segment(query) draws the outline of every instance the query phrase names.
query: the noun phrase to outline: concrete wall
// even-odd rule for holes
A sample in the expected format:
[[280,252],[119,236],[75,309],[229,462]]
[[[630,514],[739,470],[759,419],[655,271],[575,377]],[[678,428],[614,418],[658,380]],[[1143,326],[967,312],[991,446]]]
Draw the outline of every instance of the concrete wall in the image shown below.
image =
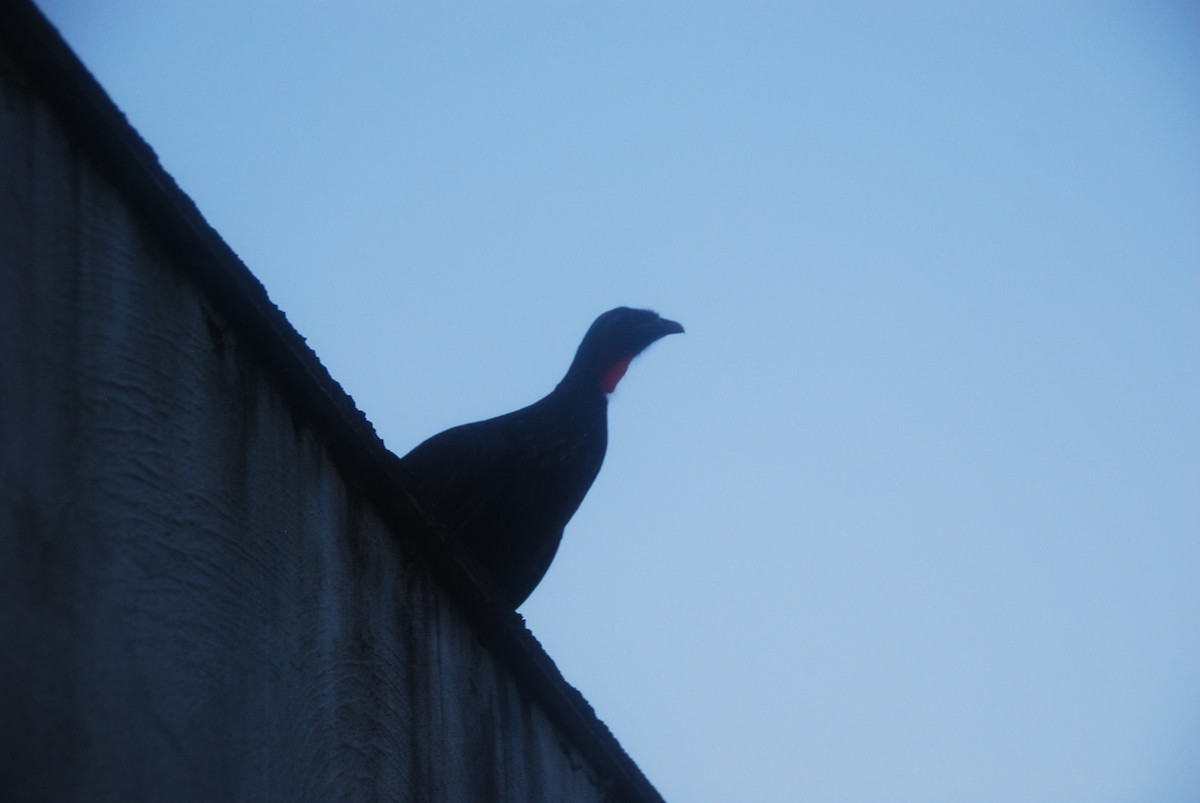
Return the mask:
[[[369,456],[371,433],[349,437],[329,421],[356,416],[281,317],[274,321],[252,278],[226,276],[201,247],[209,233],[179,195],[125,179],[140,170],[174,188],[155,168],[123,160],[111,142],[142,147],[101,97],[88,97],[87,77],[40,19],[26,9],[0,26],[33,26],[32,45],[0,44],[0,288],[0,791],[5,800],[269,800],[572,801],[657,798],[655,793],[514,619],[454,590],[464,574],[440,576],[405,527],[406,500],[368,458],[355,459],[355,437]],[[84,83],[83,100],[62,100],[62,77]],[[290,349],[316,380],[281,365]],[[202,231],[192,242],[170,228]]]

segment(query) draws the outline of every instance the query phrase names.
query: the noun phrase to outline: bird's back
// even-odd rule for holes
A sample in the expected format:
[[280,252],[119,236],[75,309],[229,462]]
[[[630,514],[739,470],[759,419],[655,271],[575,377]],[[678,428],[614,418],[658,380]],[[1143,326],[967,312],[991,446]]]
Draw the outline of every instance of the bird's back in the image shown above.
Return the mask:
[[581,398],[556,391],[533,405],[499,417],[455,427],[425,440],[400,461],[412,479],[419,504],[438,522],[470,549],[514,608],[524,601],[546,572],[556,552],[564,528],[592,484],[603,462],[607,441],[606,398],[596,394]]

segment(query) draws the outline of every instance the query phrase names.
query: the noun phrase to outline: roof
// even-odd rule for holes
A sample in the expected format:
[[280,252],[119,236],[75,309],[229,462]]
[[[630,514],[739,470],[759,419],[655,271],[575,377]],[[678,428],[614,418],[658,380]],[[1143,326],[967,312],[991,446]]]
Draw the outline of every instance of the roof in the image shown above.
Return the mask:
[[262,285],[212,227],[162,166],[152,151],[48,21],[29,0],[0,0],[0,40],[33,82],[69,136],[137,214],[151,225],[178,265],[228,321],[297,416],[322,435],[342,473],[371,499],[403,545],[431,571],[478,634],[547,716],[603,776],[613,795],[621,800],[662,800],[657,792],[578,691],[569,685],[516,613],[507,609],[487,580],[457,546],[424,519],[394,471],[395,457],[387,450],[370,423],[271,299]]

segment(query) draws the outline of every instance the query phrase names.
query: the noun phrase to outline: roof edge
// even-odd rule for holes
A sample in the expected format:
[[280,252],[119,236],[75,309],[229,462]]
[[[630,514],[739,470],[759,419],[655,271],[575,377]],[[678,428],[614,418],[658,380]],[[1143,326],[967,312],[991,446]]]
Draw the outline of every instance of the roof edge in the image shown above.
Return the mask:
[[335,462],[365,492],[391,526],[452,597],[473,627],[556,724],[606,777],[609,792],[619,799],[661,801],[661,796],[579,692],[570,685],[515,612],[506,609],[492,585],[467,554],[423,518],[394,466],[396,459],[381,441],[371,424],[267,294],[266,290],[159,163],[158,158],[32,0],[0,0],[0,40],[44,97],[69,138],[88,154],[97,169],[139,216],[150,222],[184,271],[239,332],[292,409],[325,435]]

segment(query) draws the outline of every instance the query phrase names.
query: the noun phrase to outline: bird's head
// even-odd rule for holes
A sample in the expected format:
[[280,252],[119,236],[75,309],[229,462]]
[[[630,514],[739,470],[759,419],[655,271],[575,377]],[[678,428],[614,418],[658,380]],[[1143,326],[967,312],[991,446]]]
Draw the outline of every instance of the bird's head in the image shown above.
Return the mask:
[[617,307],[600,315],[586,333],[568,372],[566,380],[596,385],[606,393],[612,393],[633,359],[652,343],[665,336],[683,332],[684,328],[677,322],[663,318],[651,310]]

